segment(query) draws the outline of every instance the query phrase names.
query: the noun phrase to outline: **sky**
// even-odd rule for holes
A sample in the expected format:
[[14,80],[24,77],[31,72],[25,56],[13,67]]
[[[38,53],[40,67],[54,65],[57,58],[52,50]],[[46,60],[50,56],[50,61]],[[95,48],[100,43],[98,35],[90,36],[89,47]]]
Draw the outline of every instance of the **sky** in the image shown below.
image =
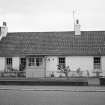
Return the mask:
[[74,9],[75,13],[74,11],[75,20],[78,19],[81,26],[81,30],[84,31],[88,31],[105,30],[105,0],[0,0],[0,25],[2,25],[2,22],[5,21],[7,22],[8,30],[10,32],[34,32],[53,31],[73,31],[74,27],[73,12]]

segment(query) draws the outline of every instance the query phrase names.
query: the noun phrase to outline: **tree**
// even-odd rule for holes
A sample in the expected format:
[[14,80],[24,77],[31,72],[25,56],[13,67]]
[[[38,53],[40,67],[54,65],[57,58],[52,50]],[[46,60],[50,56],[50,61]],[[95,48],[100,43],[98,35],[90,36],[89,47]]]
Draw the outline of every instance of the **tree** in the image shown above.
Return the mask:
[[86,73],[87,71],[87,77],[91,76],[90,75],[89,71],[87,69]]
[[81,68],[78,68],[76,71],[79,77],[80,76],[81,78],[83,71],[82,73]]
[[64,73],[66,75],[64,76],[68,78],[68,73],[72,70],[70,70],[69,66],[61,65],[57,65],[58,69],[60,72],[60,73]]

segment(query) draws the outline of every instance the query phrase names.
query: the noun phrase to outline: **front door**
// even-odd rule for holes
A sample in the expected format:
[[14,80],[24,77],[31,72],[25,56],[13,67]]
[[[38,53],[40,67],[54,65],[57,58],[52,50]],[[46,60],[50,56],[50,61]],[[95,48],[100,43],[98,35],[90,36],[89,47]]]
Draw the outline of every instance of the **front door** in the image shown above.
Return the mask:
[[21,58],[20,61],[20,71],[25,71],[26,65],[26,58]]

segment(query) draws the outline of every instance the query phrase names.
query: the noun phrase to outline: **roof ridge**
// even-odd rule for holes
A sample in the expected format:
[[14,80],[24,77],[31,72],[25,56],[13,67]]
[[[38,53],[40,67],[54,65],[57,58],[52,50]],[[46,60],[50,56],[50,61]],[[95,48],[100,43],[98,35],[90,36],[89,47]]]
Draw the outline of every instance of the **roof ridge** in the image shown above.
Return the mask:
[[[7,32],[10,33],[62,33],[60,32],[64,33],[62,32],[68,32],[66,33],[71,32],[75,32],[73,31],[43,31],[37,32],[38,31],[34,32]],[[105,32],[105,30],[85,30],[87,31],[82,30],[81,32]]]

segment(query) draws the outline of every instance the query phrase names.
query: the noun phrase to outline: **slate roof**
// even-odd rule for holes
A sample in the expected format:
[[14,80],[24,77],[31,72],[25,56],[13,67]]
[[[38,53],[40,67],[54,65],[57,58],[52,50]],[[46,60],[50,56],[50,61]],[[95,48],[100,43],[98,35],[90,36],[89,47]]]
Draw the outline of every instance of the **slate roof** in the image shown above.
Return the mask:
[[18,56],[35,55],[48,55],[71,56],[104,56],[105,54],[105,31],[83,31],[82,30],[81,35],[74,35],[74,31],[69,31],[71,32],[24,32],[8,33],[7,36],[0,41],[0,56],[6,56],[4,57],[13,56]]

